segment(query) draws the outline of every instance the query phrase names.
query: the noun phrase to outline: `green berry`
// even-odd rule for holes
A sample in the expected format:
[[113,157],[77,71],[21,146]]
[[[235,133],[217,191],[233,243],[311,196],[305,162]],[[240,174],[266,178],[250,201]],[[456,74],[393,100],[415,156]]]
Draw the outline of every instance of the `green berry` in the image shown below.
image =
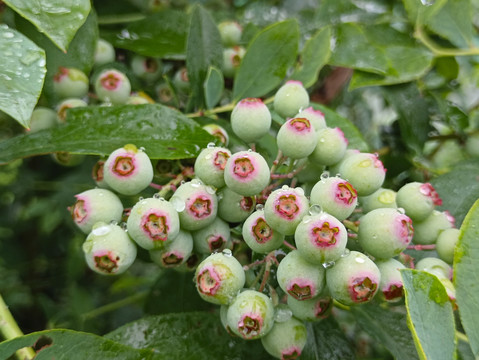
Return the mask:
[[136,94],[133,94],[129,96],[126,102],[126,104],[135,105],[149,104],[152,103],[149,99],[144,96]]
[[233,78],[240,66],[242,60],[246,52],[245,48],[241,46],[235,46],[233,47],[225,48],[223,51],[223,75],[228,78]]
[[193,233],[194,247],[196,252],[202,254],[208,254],[225,249],[227,244],[230,239],[230,228],[228,224],[217,216],[212,223],[194,232]]
[[75,154],[68,152],[56,152],[51,154],[53,160],[58,164],[62,166],[69,167],[77,166],[83,162],[85,158],[85,156],[81,154]]
[[277,134],[277,145],[279,149],[284,155],[294,159],[300,159],[309,156],[315,148],[318,140],[317,135],[314,128],[309,120],[305,118],[290,118],[280,128]]
[[425,271],[429,273],[433,274],[440,278],[452,279],[453,270],[451,266],[442,260],[438,258],[432,257],[425,257],[418,261],[416,265],[416,269],[419,270]]
[[399,208],[403,208],[408,216],[414,221],[421,221],[427,218],[431,214],[435,207],[442,205],[442,202],[434,188],[430,183],[413,182],[404,185],[397,191],[396,202]]
[[326,165],[326,166],[335,164],[341,161],[345,155],[348,143],[348,141],[345,137],[344,134],[340,128],[331,128],[327,127],[317,131],[317,142],[315,147],[310,156],[310,160],[320,165]]
[[162,65],[161,60],[151,57],[147,57],[135,54],[131,61],[131,68],[133,73],[138,77],[148,82],[153,82],[157,80],[161,76],[162,72]]
[[229,142],[229,136],[226,130],[220,126],[216,124],[207,124],[202,127],[205,131],[214,136],[218,139],[223,146],[227,146]]
[[271,125],[271,115],[267,106],[258,98],[245,98],[238,102],[235,106],[231,114],[231,124],[233,132],[241,139],[246,142],[249,143],[256,141],[268,133]]
[[319,110],[316,110],[312,107],[308,107],[298,112],[294,117],[299,117],[308,119],[311,123],[316,132],[320,131],[319,130],[327,127],[325,119],[324,113]]
[[441,232],[440,233],[437,239],[436,246],[436,250],[440,259],[441,259],[449,264],[453,264],[454,254],[454,250],[459,239],[460,231],[459,229],[452,228],[446,229]]
[[242,231],[243,238],[247,245],[255,252],[265,254],[277,249],[283,244],[284,239],[284,235],[272,229],[265,220],[264,211],[262,210],[257,210],[248,217],[243,224]]
[[57,113],[53,110],[49,108],[43,107],[36,107],[33,111],[30,120],[29,131],[32,133],[45,129],[51,128],[57,125]]
[[58,104],[56,108],[57,110],[57,120],[59,124],[62,124],[66,122],[67,113],[68,109],[79,107],[87,107],[88,105],[85,101],[80,99],[74,98],[70,98],[64,100]]
[[86,74],[80,70],[75,68],[59,67],[57,72],[53,78],[53,89],[55,93],[58,97],[62,99],[69,98],[81,98],[87,95],[89,87],[89,80]]
[[254,196],[244,196],[236,193],[229,188],[225,186],[218,195],[219,202],[218,203],[218,216],[224,220],[231,223],[235,223],[244,221],[255,209],[256,201]]
[[432,214],[428,216],[425,220],[421,221],[416,221],[413,223],[414,227],[414,232],[413,243],[422,245],[426,245],[435,244],[439,236],[442,231],[454,227],[454,219],[447,211],[443,212],[435,210],[433,210]]
[[171,242],[167,242],[162,249],[150,251],[150,256],[153,262],[164,268],[170,268],[177,267],[185,263],[192,253],[193,249],[193,239],[192,235],[188,231],[180,230],[177,236]]
[[360,205],[364,213],[366,213],[378,208],[397,208],[396,197],[396,193],[394,190],[386,189],[381,187],[370,195],[359,198]]
[[211,147],[209,146],[202,150],[195,161],[194,167],[195,175],[206,184],[219,188],[225,186],[224,175],[225,166],[227,161],[231,155],[231,153],[227,148],[219,147]]
[[317,296],[310,299],[302,300],[298,300],[292,296],[288,295],[287,298],[287,303],[293,314],[297,318],[304,321],[318,321],[328,317],[331,312],[333,302],[330,296],[321,294]]
[[187,93],[190,91],[191,87],[186,67],[182,67],[176,71],[173,77],[172,82],[176,89],[181,93]]
[[218,29],[220,33],[221,38],[223,46],[233,46],[238,44],[241,38],[242,34],[242,28],[239,23],[235,21],[227,20],[228,21],[223,21],[218,25]]
[[103,188],[108,188],[108,186],[104,180],[104,165],[105,161],[100,159],[94,165],[92,169],[92,178],[95,182],[98,187]]
[[382,296],[386,301],[391,302],[399,301],[404,295],[402,278],[401,275],[400,270],[406,267],[400,262],[392,258],[389,259],[382,261],[377,261],[376,264],[377,265],[381,275],[381,278],[379,287],[379,291]]
[[366,196],[371,194],[380,188],[384,182],[386,170],[376,154],[364,153],[357,153],[349,155],[344,161],[342,161],[339,167],[339,172],[342,178],[347,179],[357,191],[358,196]]
[[94,86],[95,92],[100,100],[107,103],[111,103],[115,105],[120,104],[125,104],[130,96],[131,90],[131,85],[127,76],[123,73],[115,69],[106,69],[101,72],[96,79]]
[[299,111],[308,107],[309,103],[309,95],[301,82],[296,80],[288,80],[284,85],[279,88],[275,94],[274,99],[274,110],[281,116],[286,118],[290,118],[295,116]]
[[115,50],[113,46],[107,41],[103,39],[99,38],[97,42],[94,57],[94,62],[95,66],[98,66],[106,64],[115,61]]

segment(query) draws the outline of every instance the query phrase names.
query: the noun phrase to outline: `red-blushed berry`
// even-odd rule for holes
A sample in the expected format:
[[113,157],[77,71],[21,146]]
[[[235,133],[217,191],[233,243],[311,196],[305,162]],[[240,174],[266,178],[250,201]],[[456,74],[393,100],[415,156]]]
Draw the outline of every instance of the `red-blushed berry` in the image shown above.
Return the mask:
[[287,303],[293,314],[297,318],[304,321],[319,321],[329,316],[330,315],[333,304],[332,298],[329,295],[321,294],[317,296],[310,299],[302,300],[298,300],[293,297],[288,295],[287,299]]
[[306,327],[303,322],[292,316],[288,317],[290,318],[280,321],[276,320],[270,332],[260,339],[264,348],[269,354],[278,359],[285,360],[290,360],[299,358],[306,344],[307,338],[307,332]]
[[313,298],[319,295],[323,289],[325,284],[325,269],[321,266],[319,266],[308,261],[304,258],[298,250],[293,250],[282,259],[277,270],[277,280],[279,285],[283,291],[298,300],[305,300]]
[[437,210],[433,210],[433,212],[427,218],[422,221],[413,221],[414,228],[414,232],[413,243],[422,245],[426,245],[435,244],[440,233],[444,230],[449,229],[454,227],[454,218],[446,211],[442,212]]
[[240,66],[242,60],[247,50],[242,46],[236,45],[236,46],[225,48],[223,51],[223,66],[222,70],[225,77],[229,78],[233,78]]
[[319,265],[337,260],[344,253],[347,243],[347,230],[341,222],[330,214],[322,212],[311,216],[306,215],[296,228],[294,236],[297,249],[303,258],[315,265]]
[[53,110],[49,108],[39,106],[34,109],[31,116],[30,121],[29,127],[28,131],[32,133],[45,129],[51,128],[57,125],[57,113]]
[[180,224],[179,217],[177,212],[171,203],[161,198],[154,197],[141,200],[134,205],[131,210],[127,222],[127,227],[130,237],[141,247],[147,250],[162,249],[167,244],[171,242],[178,235],[180,228]]
[[216,217],[212,223],[192,233],[194,242],[194,248],[197,253],[204,254],[208,254],[225,249],[227,244],[230,239],[230,228],[228,224],[220,218]]
[[245,220],[255,209],[256,201],[254,196],[244,196],[236,193],[228,187],[224,187],[218,194],[218,216],[224,220],[231,223],[241,222]]
[[309,103],[309,95],[301,82],[296,80],[289,80],[276,91],[274,98],[274,110],[281,116],[285,118],[289,118],[293,117],[300,111],[308,107]]
[[459,239],[460,231],[459,229],[452,228],[446,229],[440,232],[436,242],[436,250],[440,259],[444,261],[449,264],[452,264],[454,259],[454,250]]
[[326,269],[326,280],[329,291],[332,297],[342,304],[346,305],[363,304],[371,301],[378,291],[380,280],[380,272],[376,264],[368,256],[356,251],[352,251],[346,256],[342,257],[336,261],[334,266]]
[[348,181],[336,176],[334,177],[323,177],[312,187],[310,195],[310,201],[311,205],[318,205],[325,211],[341,221],[349,217],[353,212],[357,205],[358,199],[356,190]]
[[266,335],[272,328],[274,324],[274,306],[271,299],[263,293],[253,290],[244,290],[237,295],[230,305],[227,311],[227,325],[232,332],[237,335],[246,340],[251,340],[260,338]]
[[172,82],[176,89],[181,93],[187,93],[191,90],[191,85],[189,79],[187,69],[186,67],[182,67],[176,71],[173,77]]
[[333,175],[338,174],[336,175],[341,176],[340,171],[340,167],[343,162],[352,155],[360,153],[361,152],[357,149],[347,149],[343,157],[338,163],[331,165],[328,166],[328,172]]
[[318,140],[314,127],[308,119],[299,117],[288,119],[280,128],[277,134],[277,144],[278,148],[284,155],[294,159],[304,158],[310,155],[315,148]]
[[227,146],[229,143],[229,136],[226,130],[222,127],[216,124],[212,123],[213,124],[207,124],[202,127],[203,131],[204,130],[218,139],[223,146]]
[[156,58],[143,56],[136,54],[132,57],[131,64],[131,68],[133,73],[139,78],[148,82],[153,82],[157,80],[161,76],[163,68],[161,60]]
[[283,186],[283,187],[272,192],[269,196],[265,203],[264,208],[265,217],[268,224],[275,230],[285,235],[293,235],[297,226],[305,215],[308,214],[309,206],[309,202],[304,193],[303,189],[299,188],[291,188],[287,186]]
[[180,230],[177,236],[171,242],[167,242],[163,248],[158,250],[150,250],[150,256],[153,262],[154,262],[163,268],[175,268],[185,263],[192,253],[193,249],[193,239],[192,234],[184,230]]
[[216,219],[218,208],[218,202],[217,197],[213,188],[206,186],[198,179],[192,179],[194,180],[181,184],[171,198],[170,201],[179,214],[180,222],[182,228],[191,231],[198,230],[212,223]]
[[121,200],[111,191],[104,189],[91,189],[75,195],[76,201],[69,209],[71,213],[74,223],[86,234],[90,233],[94,224],[101,221],[107,223],[111,221],[121,222],[123,211],[123,206]]
[[260,98],[246,98],[239,101],[235,106],[231,114],[230,120],[233,132],[242,140],[248,143],[254,142],[264,136],[269,131],[272,121],[270,112],[267,106],[262,101]]
[[107,275],[117,275],[126,271],[132,264],[136,258],[137,253],[137,249],[134,243],[120,226],[113,224],[108,224],[104,222],[97,222],[93,227],[82,246],[87,264],[92,270],[100,274]]
[[116,56],[114,47],[107,41],[103,39],[99,38],[96,45],[94,56],[94,65],[97,66],[103,65],[115,61],[115,56]]
[[101,159],[99,159],[94,165],[92,168],[92,178],[98,187],[103,188],[108,188],[108,186],[104,180],[104,166],[105,160]]
[[377,265],[381,275],[381,278],[379,286],[379,292],[384,300],[390,302],[394,302],[398,301],[403,298],[404,292],[402,279],[400,271],[401,269],[405,269],[405,266],[400,262],[392,258],[388,259],[389,260],[376,261],[376,265]]
[[123,73],[115,69],[104,69],[98,76],[94,84],[94,89],[96,94],[101,101],[115,105],[120,104],[125,104],[130,95],[131,89],[131,85],[127,76]]
[[394,190],[388,189],[381,187],[370,195],[359,198],[359,202],[363,212],[366,213],[379,208],[397,208],[396,197],[396,193]]
[[215,253],[210,255],[199,264],[196,269],[195,276],[196,288],[201,298],[213,304],[227,305],[233,302],[241,289],[243,288],[245,281],[245,276],[243,268],[237,259],[232,255],[230,251],[226,250],[223,252]]
[[367,213],[360,218],[358,237],[359,243],[365,252],[379,259],[387,259],[398,255],[407,248],[411,241],[414,233],[413,222],[408,216],[393,208],[379,208]]
[[251,196],[259,193],[268,185],[270,178],[270,169],[264,157],[258,153],[253,151],[240,151],[233,154],[228,160],[226,164],[224,175],[226,185],[235,192],[244,196]]
[[325,118],[324,113],[319,110],[317,110],[312,107],[308,107],[298,112],[295,116],[295,117],[299,117],[308,119],[311,123],[316,132],[322,129],[327,127]]
[[87,95],[89,87],[89,80],[86,74],[82,71],[78,69],[74,68],[63,67],[59,67],[56,73],[53,77],[53,89],[56,95],[60,98],[81,98]]
[[263,210],[257,210],[248,217],[244,222],[242,228],[242,232],[243,238],[247,245],[255,252],[265,254],[277,249],[280,248],[284,240],[284,235],[272,229],[266,221]]
[[195,174],[203,183],[219,188],[225,186],[224,173],[227,161],[231,155],[231,153],[229,149],[222,147],[216,147],[208,147],[202,150],[195,160],[194,168]]
[[149,186],[153,178],[153,167],[147,154],[142,150],[131,144],[128,144],[123,147],[115,150],[111,153],[105,162],[103,170],[104,179],[110,188],[124,195],[133,195],[137,194]]
[[399,189],[396,196],[396,202],[399,208],[403,208],[408,216],[414,221],[421,221],[425,219],[431,214],[435,207],[441,205],[442,201],[433,186],[429,183],[412,182],[407,184],[406,184]]
[[87,107],[88,105],[84,100],[75,98],[70,98],[62,101],[56,106],[57,114],[57,120],[59,124],[62,124],[66,122],[67,112],[69,109],[79,107]]
[[366,196],[371,194],[381,187],[385,179],[386,170],[383,165],[383,164],[376,154],[364,153],[353,153],[340,163],[339,172],[342,178],[347,179],[353,186],[357,190],[358,196]]
[[415,267],[417,270],[421,270],[435,275],[439,278],[445,278],[451,280],[453,277],[453,270],[451,266],[444,261],[438,258],[434,257],[424,257],[416,263]]
[[222,44],[227,47],[229,46],[233,46],[238,44],[241,38],[243,29],[239,23],[235,21],[231,20],[226,20],[218,23],[218,28],[221,38]]
[[327,127],[317,131],[317,140],[316,145],[309,157],[311,162],[312,161],[317,164],[329,166],[337,163],[341,161],[345,155],[348,144],[348,141],[339,127],[331,128]]

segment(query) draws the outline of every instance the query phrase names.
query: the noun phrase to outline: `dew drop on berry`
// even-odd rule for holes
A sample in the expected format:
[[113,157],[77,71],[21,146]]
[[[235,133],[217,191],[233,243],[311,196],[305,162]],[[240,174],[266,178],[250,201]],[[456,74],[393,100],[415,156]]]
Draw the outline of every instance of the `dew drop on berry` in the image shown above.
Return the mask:
[[251,148],[246,151],[248,152],[253,152],[253,150]]
[[257,211],[263,211],[264,209],[264,205],[262,204],[257,204],[255,208]]
[[223,251],[222,249],[222,254],[227,257],[231,257],[232,255],[232,251],[229,249],[224,249]]
[[145,199],[143,197],[139,197],[138,200],[138,201],[142,201]]
[[322,266],[326,269],[328,269],[334,266],[335,265],[335,261],[330,261],[332,262],[328,262],[322,263]]
[[322,211],[321,205],[315,204],[311,206],[310,206],[309,210],[309,214],[313,216],[314,215],[319,215]]
[[172,197],[170,200],[170,202],[173,206],[177,212],[181,212],[185,210],[186,205],[184,201],[177,197]]
[[399,213],[404,215],[406,213],[404,208],[398,208],[397,210]]
[[127,223],[125,222],[121,222],[120,225],[121,228],[126,232],[127,232]]
[[138,150],[141,152],[145,152],[146,151],[145,147],[140,147]]
[[287,185],[283,185],[281,189],[285,191],[288,190],[289,190],[289,186]]
[[297,187],[293,190],[299,195],[302,196],[304,195],[304,191],[303,188],[299,187]]
[[215,147],[215,143],[213,142],[211,142],[207,144],[207,148],[211,148],[210,149]]
[[92,230],[93,235],[98,236],[102,236],[107,234],[110,232],[110,228],[108,225],[105,225],[97,227]]
[[206,192],[212,195],[216,193],[216,189],[212,186],[206,186]]
[[340,178],[341,178],[341,174],[339,173],[338,173],[334,176]]
[[274,318],[276,322],[285,322],[289,320],[292,316],[292,312],[290,309],[286,308],[277,308],[275,315],[275,318]]
[[341,255],[341,257],[346,257],[350,254],[350,250],[347,248],[346,247]]
[[111,220],[109,223],[109,224],[114,225],[118,225],[118,221],[116,220]]
[[191,186],[197,188],[201,186],[202,184],[202,182],[198,179],[195,179],[191,180]]
[[323,180],[328,179],[330,174],[328,173],[330,172],[326,171],[322,173],[320,177],[322,181]]
[[158,193],[155,193],[153,196],[153,198],[158,199],[162,198],[160,197],[162,196]]
[[357,257],[356,256],[355,261],[359,263],[364,263],[365,261],[365,259],[361,257]]

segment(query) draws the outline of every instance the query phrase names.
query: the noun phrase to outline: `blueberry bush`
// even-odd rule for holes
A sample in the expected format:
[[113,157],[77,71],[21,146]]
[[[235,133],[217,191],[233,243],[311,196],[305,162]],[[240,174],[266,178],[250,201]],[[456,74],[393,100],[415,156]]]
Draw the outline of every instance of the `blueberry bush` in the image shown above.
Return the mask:
[[0,359],[347,359],[478,359],[479,353],[479,20],[478,0],[226,0],[71,0],[0,0]]

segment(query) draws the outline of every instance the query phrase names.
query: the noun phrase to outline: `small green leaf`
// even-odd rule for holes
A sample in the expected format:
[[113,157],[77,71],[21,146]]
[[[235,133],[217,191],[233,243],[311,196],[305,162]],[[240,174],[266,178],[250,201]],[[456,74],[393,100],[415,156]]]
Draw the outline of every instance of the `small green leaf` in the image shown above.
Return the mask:
[[4,2],[23,17],[35,25],[39,32],[44,33],[60,49],[64,52],[66,52],[69,44],[78,30],[86,20],[91,8],[90,0],[73,0],[66,2],[62,0],[36,1],[24,0],[5,0]]
[[[456,299],[463,326],[468,337],[471,348],[476,358],[479,357],[479,304],[478,300],[479,288],[479,219],[479,200],[476,200],[474,204],[468,213],[461,227],[461,231],[458,243],[455,250],[454,259],[454,284],[456,288]],[[479,199],[479,195],[474,198]]]
[[221,38],[217,25],[209,13],[200,5],[196,5],[193,9],[191,19],[187,41],[186,64],[188,72],[188,77],[191,85],[194,101],[196,105],[201,107],[204,101],[204,89],[203,87],[210,65],[221,69],[223,58]]
[[10,28],[6,25],[0,25],[0,109],[14,118],[25,127],[29,127],[30,117],[41,93],[45,77],[46,70],[45,65],[45,52],[22,34]]
[[414,338],[417,351],[421,359],[455,359],[455,326],[452,306],[444,286],[436,276],[423,271],[404,269],[401,273],[405,291],[406,305],[408,313],[408,323]]
[[428,21],[429,19],[434,17],[441,8],[445,5],[448,0],[441,0],[429,1],[425,2],[418,0],[403,0],[403,3],[406,10],[409,18],[412,23],[421,25]]
[[291,78],[292,79],[301,81],[306,88],[312,86],[317,80],[320,70],[328,61],[331,55],[331,49],[330,45],[331,39],[331,27],[324,27],[318,31],[307,41],[301,54],[300,61]]
[[265,95],[279,85],[284,79],[289,68],[293,65],[297,55],[299,38],[299,30],[296,20],[292,19],[273,24],[260,31],[253,39],[249,45],[236,75],[233,90],[233,99],[238,100],[248,97],[260,97]]
[[214,67],[210,66],[203,86],[204,87],[205,99],[206,107],[209,109],[213,108],[220,100],[224,90],[224,80],[223,75],[221,71]]
[[0,163],[5,163],[18,158],[55,152],[64,151],[81,154],[105,155],[126,144],[131,143],[144,148],[151,159],[177,159],[194,157],[215,138],[202,129],[192,120],[177,111],[165,106],[153,104],[144,105],[127,105],[112,107],[98,107],[76,108],[68,110],[66,124],[55,128],[43,130],[35,133],[22,135],[0,142]]

